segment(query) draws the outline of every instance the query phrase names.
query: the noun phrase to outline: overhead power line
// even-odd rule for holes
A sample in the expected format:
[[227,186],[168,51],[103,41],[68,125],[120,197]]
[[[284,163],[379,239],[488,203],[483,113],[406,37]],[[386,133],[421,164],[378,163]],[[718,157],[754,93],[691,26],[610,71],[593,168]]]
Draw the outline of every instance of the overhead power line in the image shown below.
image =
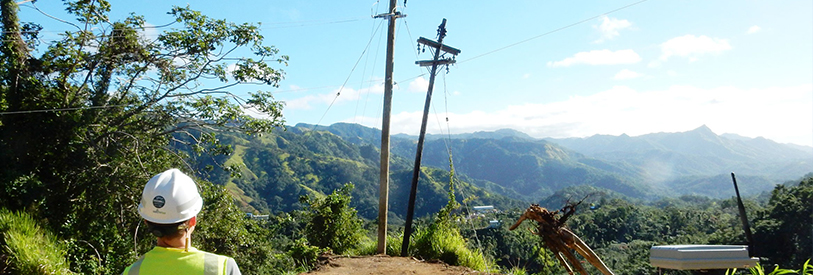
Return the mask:
[[500,48],[480,54],[465,60],[456,63],[462,63],[466,62],[488,55],[522,44],[557,32],[564,30],[601,17],[639,4],[649,0],[641,0],[613,10],[579,21],[544,33],[532,37],[515,43],[510,44]]
[[371,36],[369,40],[361,54],[351,70],[343,84],[341,85],[339,90],[317,123],[315,124],[314,129],[322,120],[327,114],[340,95],[358,65],[362,59],[365,55],[371,44],[377,32],[381,25],[384,25],[382,20],[375,32],[371,34]]
[[[640,4],[649,0],[642,0],[611,10],[598,15],[581,20],[555,29],[505,46],[486,52],[458,62],[456,63],[462,63],[474,60],[484,56],[490,55],[521,44],[561,31],[584,23]],[[363,18],[356,18],[333,20],[319,20],[267,23],[265,24],[280,26],[278,28],[286,28],[318,25],[343,23],[361,20],[369,18],[365,17]],[[340,86],[333,85],[329,86],[290,89],[286,90],[276,91],[276,93],[282,93],[299,91],[316,90],[328,88],[340,87],[340,90],[330,105],[332,106],[346,84],[347,79],[344,84]],[[4,115],[24,113],[31,113],[57,111],[67,111],[92,107],[81,107],[79,108],[72,108],[24,111],[12,112],[0,112],[0,115]],[[35,6],[23,5],[32,8],[45,15],[53,19],[73,26],[79,28],[77,25],[50,15],[42,11]],[[423,73],[400,80],[394,83],[409,81],[426,75],[428,73]],[[168,27],[176,22],[171,23],[158,26],[145,26],[142,28],[161,28]],[[330,109],[330,106],[319,120],[321,121]],[[22,1],[17,4],[27,3],[31,1]],[[49,31],[39,31],[43,33]],[[118,107],[116,106],[106,106],[109,107]],[[409,31],[407,26],[407,33]],[[353,69],[355,71],[355,64]],[[367,48],[370,43],[368,42]]]
[[97,109],[101,109],[114,108],[136,106],[132,104],[125,104],[123,105],[117,105],[95,106],[89,106],[77,107],[63,108],[49,109],[27,110],[0,112],[0,115],[11,115],[21,114],[44,113],[52,112],[69,111],[82,110]]
[[325,25],[346,23],[364,20],[369,19],[368,17],[356,17],[358,18],[353,18],[333,20],[322,20],[302,21],[288,22],[268,23],[264,23],[264,25],[272,26],[268,29],[294,28],[299,27],[314,26]]
[[[615,9],[614,9],[592,17],[575,22],[553,30],[507,45],[487,52],[483,53],[462,61],[458,61],[457,63],[461,63],[466,62],[488,55],[525,43],[563,30],[570,28],[601,17],[610,14],[635,6],[649,0],[641,0]],[[423,73],[398,81],[399,82],[404,82],[421,77],[428,73]],[[300,88],[296,90],[311,90],[316,88]],[[288,92],[286,91],[279,91],[282,92]],[[409,31],[407,26],[408,33]],[[410,35],[411,38],[411,32]]]

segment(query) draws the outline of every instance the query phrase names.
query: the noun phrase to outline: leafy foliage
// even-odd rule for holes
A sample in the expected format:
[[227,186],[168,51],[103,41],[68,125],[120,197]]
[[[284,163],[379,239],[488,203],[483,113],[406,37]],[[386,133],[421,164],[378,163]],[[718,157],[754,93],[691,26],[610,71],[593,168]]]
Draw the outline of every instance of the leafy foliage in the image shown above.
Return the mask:
[[777,185],[773,191],[771,197],[765,210],[759,213],[757,221],[754,225],[755,229],[756,252],[762,255],[770,255],[770,262],[784,266],[802,266],[813,250],[811,234],[813,234],[813,204],[813,178],[806,178],[796,186]]
[[306,239],[298,239],[289,249],[287,253],[294,260],[298,266],[302,266],[307,270],[311,269],[316,263],[320,254],[320,253],[324,252],[324,249],[314,246],[310,245]]
[[[781,269],[777,264],[772,271],[766,273],[766,267],[758,263],[753,267],[747,269],[748,273],[752,275],[768,275],[791,274],[800,274],[804,275],[813,274],[813,265],[809,264],[810,259],[808,259],[803,265],[801,269],[797,270],[785,269]],[[726,275],[732,275],[737,273],[737,269],[726,270]]]
[[[280,102],[274,101],[269,91],[259,91],[244,99],[229,91],[235,85],[254,83],[276,86],[284,74],[271,64],[287,64],[287,56],[278,55],[276,47],[264,46],[258,27],[248,24],[235,24],[207,17],[187,7],[175,7],[171,12],[179,26],[161,33],[156,40],[147,40],[139,34],[146,26],[143,17],[132,15],[120,21],[113,21],[107,16],[111,7],[108,1],[64,1],[67,10],[83,28],[62,33],[61,39],[42,46],[34,44],[38,27],[34,24],[20,25],[15,1],[2,0],[3,41],[0,70],[0,161],[6,166],[0,172],[0,206],[16,211],[26,209],[37,219],[45,221],[44,227],[66,241],[71,268],[82,273],[116,274],[138,256],[133,237],[140,220],[134,210],[139,200],[141,188],[151,175],[171,167],[184,167],[187,155],[169,146],[172,141],[178,146],[189,146],[197,154],[229,153],[214,135],[202,135],[200,130],[227,130],[250,134],[266,132],[282,124]],[[256,119],[243,112],[250,108],[265,114],[269,119]],[[252,57],[235,57],[235,53],[246,53]],[[24,37],[19,30],[32,31]],[[220,219],[212,219],[211,224],[220,223]],[[222,238],[235,237],[230,232]]]
[[[264,227],[260,221],[247,219],[245,214],[237,208],[233,201],[232,196],[221,187],[208,182],[200,182],[201,192],[204,199],[204,208],[199,215],[198,225],[193,235],[193,244],[205,251],[232,256],[235,260],[243,273],[250,274],[268,274],[288,264],[273,255],[282,253],[272,241],[272,231]],[[152,248],[148,244],[147,248]]]
[[356,210],[349,206],[351,198],[350,194],[354,186],[352,183],[347,183],[341,189],[335,190],[332,194],[328,195],[323,198],[315,198],[303,197],[302,200],[307,205],[305,233],[310,244],[321,248],[328,248],[339,255],[349,250],[356,247],[364,236],[361,226],[362,222],[357,216]]

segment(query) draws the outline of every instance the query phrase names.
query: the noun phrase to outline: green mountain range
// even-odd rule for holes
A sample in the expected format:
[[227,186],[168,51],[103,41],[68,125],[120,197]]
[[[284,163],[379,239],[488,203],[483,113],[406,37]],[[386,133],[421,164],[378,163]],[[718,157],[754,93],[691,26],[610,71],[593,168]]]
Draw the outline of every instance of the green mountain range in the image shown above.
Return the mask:
[[[733,195],[729,172],[738,172],[741,193],[753,195],[769,190],[775,185],[811,172],[808,147],[785,145],[761,138],[753,139],[718,136],[704,126],[695,130],[682,133],[660,133],[637,137],[621,136],[596,136],[580,139],[536,139],[514,130],[452,135],[433,135],[427,137],[422,158],[422,170],[417,196],[416,217],[434,213],[446,203],[449,180],[450,160],[454,162],[456,199],[471,205],[495,205],[498,209],[523,208],[530,202],[558,208],[567,200],[579,200],[585,197],[623,197],[646,200],[662,197],[696,194],[712,197],[729,197]],[[350,182],[355,185],[353,203],[363,218],[374,219],[378,212],[379,164],[381,135],[379,130],[355,124],[339,123],[328,126],[300,124],[259,137],[252,137],[235,134],[220,135],[221,142],[232,146],[234,153],[230,155],[192,161],[202,170],[208,166],[236,164],[240,166],[241,177],[232,178],[224,171],[214,169],[204,176],[215,183],[225,183],[246,211],[265,213],[300,209],[299,196],[322,196]],[[418,137],[394,134],[391,138],[389,205],[392,221],[405,215]]]
[[742,194],[755,194],[772,189],[774,185],[799,177],[813,171],[813,148],[789,144],[780,144],[764,138],[747,138],[730,134],[718,135],[704,125],[691,131],[676,133],[656,133],[633,137],[625,135],[617,136],[596,135],[586,138],[546,139],[591,157],[617,163],[623,163],[637,168],[640,176],[639,180],[675,195],[694,194],[720,198],[734,196],[729,173],[733,172],[738,175]]
[[[220,141],[233,147],[233,154],[212,158],[204,157],[191,160],[199,171],[210,171],[202,176],[215,183],[223,183],[235,195],[243,210],[250,212],[268,213],[287,212],[301,209],[299,198],[303,196],[322,196],[330,193],[347,183],[353,183],[355,187],[352,193],[354,206],[362,217],[373,220],[378,214],[379,174],[380,152],[377,147],[358,140],[356,144],[331,132],[296,126],[259,137],[252,137],[236,134],[220,134]],[[458,201],[474,205],[492,205],[504,209],[526,206],[522,202],[500,194],[512,194],[499,186],[458,174],[455,181],[455,190]],[[419,217],[436,212],[446,204],[448,196],[449,172],[438,168],[423,166],[416,201],[415,215]],[[396,221],[405,216],[412,177],[412,162],[394,154],[391,159],[389,193],[389,209],[391,220]],[[228,171],[208,168],[217,165],[236,165],[240,167],[238,177],[232,177]],[[490,188],[499,192],[489,192],[473,183]]]

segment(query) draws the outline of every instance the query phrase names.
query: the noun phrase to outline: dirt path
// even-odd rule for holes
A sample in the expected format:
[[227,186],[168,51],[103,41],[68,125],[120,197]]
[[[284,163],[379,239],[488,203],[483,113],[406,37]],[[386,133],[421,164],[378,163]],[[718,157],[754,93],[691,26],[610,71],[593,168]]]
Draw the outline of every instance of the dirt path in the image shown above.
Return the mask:
[[393,274],[428,275],[439,274],[443,275],[482,274],[489,274],[480,272],[464,267],[452,266],[442,263],[432,263],[421,261],[411,258],[378,255],[376,256],[357,257],[335,256],[331,256],[319,267],[315,270],[304,274],[330,275],[349,274],[367,275],[380,274]]

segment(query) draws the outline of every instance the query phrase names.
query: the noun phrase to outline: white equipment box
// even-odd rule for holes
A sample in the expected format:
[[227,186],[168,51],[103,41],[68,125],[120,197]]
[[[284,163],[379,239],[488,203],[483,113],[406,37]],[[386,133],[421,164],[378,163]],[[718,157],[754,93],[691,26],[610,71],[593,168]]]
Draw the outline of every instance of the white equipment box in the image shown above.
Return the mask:
[[758,262],[758,258],[754,257],[749,257],[747,246],[741,245],[666,245],[664,246],[653,246],[650,250],[650,262],[652,266],[669,269],[682,270],[705,270],[720,269],[743,268],[753,267]]

